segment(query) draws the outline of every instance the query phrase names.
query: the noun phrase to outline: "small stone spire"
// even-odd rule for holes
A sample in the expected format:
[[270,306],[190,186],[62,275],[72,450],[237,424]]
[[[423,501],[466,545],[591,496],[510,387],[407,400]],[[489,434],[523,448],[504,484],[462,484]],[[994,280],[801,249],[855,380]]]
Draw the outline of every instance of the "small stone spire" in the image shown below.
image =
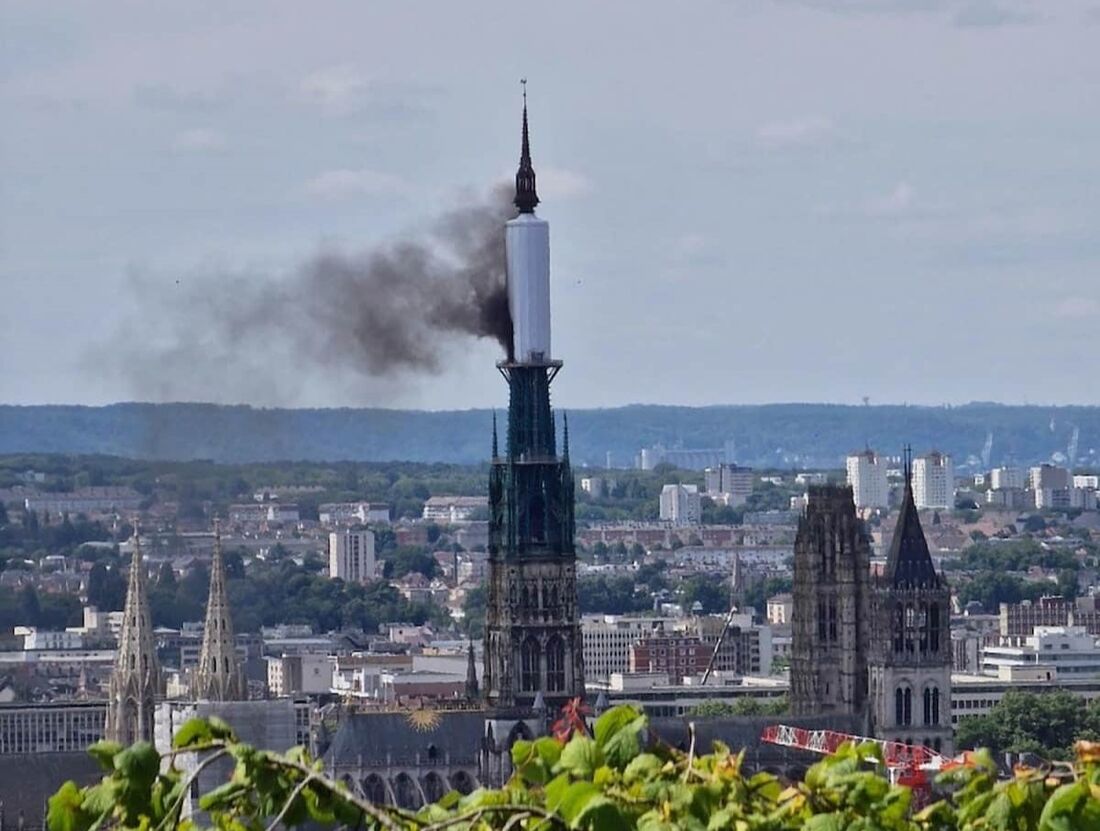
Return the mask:
[[214,548],[211,569],[209,594],[205,620],[202,648],[192,687],[192,694],[198,699],[217,701],[232,701],[246,699],[246,691],[242,671],[237,657],[234,632],[226,587],[225,571],[221,545],[220,522],[216,517],[214,523]]
[[138,741],[153,741],[155,699],[161,694],[161,678],[154,645],[150,610],[146,592],[146,583],[140,543],[140,530],[136,517],[134,521],[133,551],[122,623],[114,669],[110,679],[105,737],[127,746]]
[[563,412],[563,453],[562,460],[568,462],[569,458],[569,436],[568,417],[567,412]]
[[480,697],[479,690],[479,686],[476,669],[474,647],[471,640],[468,645],[467,658],[468,658],[465,691],[467,700],[472,703],[478,701]]
[[514,202],[520,213],[533,213],[540,200],[536,192],[536,179],[531,160],[527,112],[526,79],[520,80],[523,87],[522,141],[519,167],[516,176],[516,190]]

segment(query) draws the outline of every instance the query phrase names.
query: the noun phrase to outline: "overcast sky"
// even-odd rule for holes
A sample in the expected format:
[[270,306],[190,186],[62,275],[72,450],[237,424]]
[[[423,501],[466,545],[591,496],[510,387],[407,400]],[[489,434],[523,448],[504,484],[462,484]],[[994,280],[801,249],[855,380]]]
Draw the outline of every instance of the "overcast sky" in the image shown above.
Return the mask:
[[473,3],[352,2],[70,3],[3,0],[0,13],[0,272],[3,284],[0,402],[24,403],[191,399],[278,405],[459,407],[499,405],[506,399],[491,342],[459,343],[442,374],[368,382],[334,365],[301,369],[276,341],[265,352],[210,363],[210,384],[133,376],[117,365],[119,332],[138,348],[158,341],[164,308],[191,283],[225,272],[274,283],[318,250],[357,250],[409,231],[512,174],[518,151],[520,76],[529,77],[534,162],[552,238],[554,347],[567,366],[555,386],[555,402],[575,407],[644,402],[699,404],[797,401],[941,403],[975,400],[1100,404],[1100,2],[983,0],[733,0],[729,2]]

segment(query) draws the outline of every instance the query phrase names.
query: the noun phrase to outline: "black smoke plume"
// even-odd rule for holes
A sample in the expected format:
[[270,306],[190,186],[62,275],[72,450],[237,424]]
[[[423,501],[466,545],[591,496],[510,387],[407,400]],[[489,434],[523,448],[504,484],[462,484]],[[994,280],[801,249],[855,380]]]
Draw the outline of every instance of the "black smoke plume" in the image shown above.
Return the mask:
[[264,356],[285,356],[294,371],[321,371],[372,380],[439,371],[462,337],[493,338],[511,358],[512,322],[507,301],[503,222],[514,213],[507,188],[497,188],[485,201],[440,215],[425,232],[357,253],[322,252],[284,276],[211,272],[134,281],[139,314],[97,359],[108,356],[140,398],[172,399],[279,400],[271,394],[272,368]]

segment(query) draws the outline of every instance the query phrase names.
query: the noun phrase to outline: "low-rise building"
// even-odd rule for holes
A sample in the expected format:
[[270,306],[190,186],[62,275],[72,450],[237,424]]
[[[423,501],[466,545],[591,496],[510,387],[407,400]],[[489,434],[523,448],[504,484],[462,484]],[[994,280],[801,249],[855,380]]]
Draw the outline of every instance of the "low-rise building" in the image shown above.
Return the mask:
[[449,524],[467,522],[488,511],[488,496],[432,496],[426,500],[422,512],[423,521]]
[[983,674],[995,675],[1008,668],[1040,668],[1054,671],[1059,678],[1093,676],[1100,675],[1100,648],[1095,637],[1079,626],[1037,626],[1031,635],[1027,636],[1021,645],[1007,644],[983,647],[981,661]]
[[278,697],[324,694],[329,692],[333,685],[333,659],[326,655],[312,654],[300,654],[266,658],[267,668],[267,687],[271,696]]

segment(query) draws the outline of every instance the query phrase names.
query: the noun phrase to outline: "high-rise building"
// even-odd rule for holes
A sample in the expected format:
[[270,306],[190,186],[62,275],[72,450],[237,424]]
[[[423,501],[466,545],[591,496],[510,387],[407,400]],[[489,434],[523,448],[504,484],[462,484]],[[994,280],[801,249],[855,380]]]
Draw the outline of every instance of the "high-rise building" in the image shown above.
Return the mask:
[[806,509],[800,518],[795,544],[792,623],[791,686],[790,698],[792,713],[799,715],[861,716],[865,711],[867,691],[870,541],[856,511],[851,487],[827,485],[808,488]]
[[949,456],[938,451],[933,451],[912,461],[912,489],[916,507],[920,509],[950,509],[954,507],[954,472],[952,460]]
[[350,583],[364,583],[377,577],[377,568],[374,533],[368,529],[354,530],[347,529],[329,533],[329,576],[334,579],[338,578]]
[[146,590],[146,579],[140,543],[140,532],[135,521],[132,555],[124,613],[114,668],[109,683],[105,738],[124,745],[153,740],[156,699],[162,694],[162,681],[154,644],[150,610]]
[[697,485],[669,484],[664,486],[659,498],[659,515],[661,520],[671,522],[677,525],[691,525],[698,524],[701,520],[701,498]]
[[193,678],[192,693],[196,700],[221,701],[237,701],[247,699],[247,687],[242,666],[238,659],[234,630],[226,586],[226,577],[221,545],[220,522],[215,518],[215,537],[208,598],[200,657]]
[[856,509],[877,508],[887,508],[889,500],[889,489],[887,479],[887,460],[869,448],[857,453],[849,454],[846,459],[847,483],[852,488]]
[[721,500],[724,504],[735,507],[744,504],[753,491],[753,470],[749,467],[745,467],[734,464],[723,463],[716,467],[708,468],[704,471],[705,490],[707,496]]
[[563,364],[550,351],[549,224],[534,213],[539,201],[531,159],[526,104],[523,113],[522,146],[514,201],[519,214],[505,225],[508,303],[513,327],[511,354],[497,365],[509,385],[509,400],[506,445],[500,453],[494,420],[489,492],[489,578],[482,690],[490,711],[486,731],[493,754],[489,774],[491,781],[506,775],[508,749],[516,738],[545,731],[548,718],[570,699],[584,694],[583,648],[577,606],[574,507],[574,481],[569,459],[568,424],[563,418],[562,455],[557,452],[555,421],[550,404],[550,386]]
[[905,470],[905,488],[898,522],[890,548],[884,574],[875,580],[872,591],[872,632],[868,673],[871,720],[876,737],[928,746],[950,754],[953,734],[950,709],[952,650],[950,636],[950,592],[946,580],[936,572],[921,525],[914,496],[913,475],[907,454]]
[[1020,468],[1002,466],[998,468],[993,469],[990,474],[990,488],[993,490],[1008,490],[1023,489],[1025,485],[1023,472]]

